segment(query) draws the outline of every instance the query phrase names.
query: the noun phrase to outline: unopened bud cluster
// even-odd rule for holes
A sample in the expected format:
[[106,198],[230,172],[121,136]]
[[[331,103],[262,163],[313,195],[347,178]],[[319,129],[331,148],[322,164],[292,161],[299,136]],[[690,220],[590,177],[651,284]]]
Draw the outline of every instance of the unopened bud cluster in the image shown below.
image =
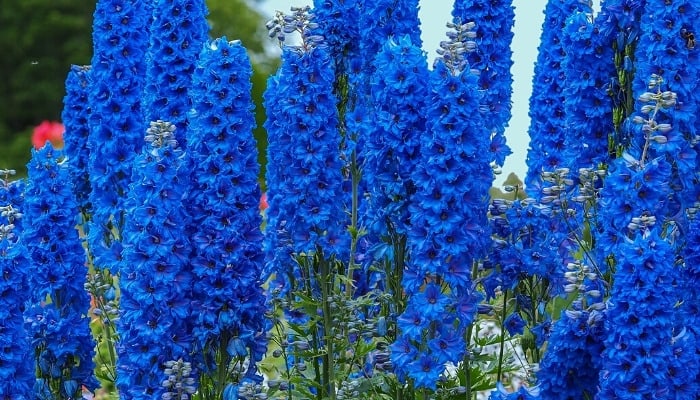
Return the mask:
[[175,361],[171,360],[166,362],[164,371],[167,378],[161,385],[167,390],[162,396],[162,400],[189,400],[196,391],[195,383],[195,379],[189,375],[192,373],[191,363],[180,360]]
[[160,120],[151,122],[149,127],[146,132],[145,141],[150,144],[155,148],[160,148],[168,146],[173,148],[178,146],[174,134],[176,127],[173,123]]
[[323,36],[314,33],[318,30],[318,24],[313,22],[314,16],[310,6],[305,6],[301,7],[291,7],[292,14],[286,14],[278,10],[274,17],[265,24],[270,38],[276,38],[281,48],[284,44],[288,34],[298,33],[301,36],[303,48],[316,47],[322,44],[324,40]]
[[[458,75],[469,66],[466,55],[476,49],[476,44],[474,40],[476,33],[474,32],[475,22],[461,23],[457,22],[455,23],[447,23],[448,33],[447,31],[448,40],[440,42],[440,47],[437,51],[439,58],[449,69],[454,76]],[[478,71],[473,71],[474,74],[478,74]]]

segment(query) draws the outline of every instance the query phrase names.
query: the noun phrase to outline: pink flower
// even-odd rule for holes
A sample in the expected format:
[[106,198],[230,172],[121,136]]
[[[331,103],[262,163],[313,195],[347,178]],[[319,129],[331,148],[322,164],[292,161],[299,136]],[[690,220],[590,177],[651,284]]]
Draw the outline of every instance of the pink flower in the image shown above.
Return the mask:
[[58,148],[63,147],[63,139],[64,125],[60,122],[44,120],[33,129],[32,138],[31,137],[34,148],[39,149],[43,147],[47,141],[50,141],[54,147]]
[[263,212],[269,207],[267,197],[266,191],[265,193],[263,193],[260,199],[260,204],[259,206],[261,211]]

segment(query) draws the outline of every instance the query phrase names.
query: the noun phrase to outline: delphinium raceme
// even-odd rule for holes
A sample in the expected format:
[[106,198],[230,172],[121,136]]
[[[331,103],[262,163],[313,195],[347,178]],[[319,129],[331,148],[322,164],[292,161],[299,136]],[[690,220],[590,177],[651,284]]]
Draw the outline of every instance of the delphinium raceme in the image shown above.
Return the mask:
[[512,29],[515,16],[512,0],[481,1],[473,0],[456,0],[453,6],[452,14],[455,23],[472,21],[476,23],[474,40],[476,47],[473,51],[468,53],[467,59],[472,69],[479,71],[479,88],[486,93],[482,99],[482,116],[485,126],[491,134],[491,143],[490,150],[495,164],[502,167],[506,157],[512,153],[510,149],[506,144],[505,130],[511,117],[511,102],[513,78],[510,71],[513,64],[511,45],[513,37]]
[[[26,400],[34,399],[33,388],[36,380],[32,358],[32,349],[25,328],[23,311],[30,296],[28,271],[30,270],[30,261],[27,255],[26,249],[17,232],[17,227],[22,215],[16,201],[11,201],[10,189],[13,184],[4,176],[0,182],[0,273],[2,277],[0,281],[0,318],[3,322],[0,328],[0,398]],[[9,175],[9,170],[0,170],[0,174]]]
[[562,68],[565,54],[561,41],[567,18],[576,11],[591,13],[590,0],[549,0],[547,4],[533,80],[533,88],[530,100],[529,116],[531,120],[529,130],[530,141],[526,161],[528,169],[525,179],[526,189],[531,196],[535,197],[539,195],[540,175],[543,171],[551,171],[559,167],[563,167],[562,151],[565,145],[566,129],[566,116],[564,108],[565,100],[563,90],[566,84],[565,72]]
[[119,234],[123,224],[124,201],[128,187],[134,157],[142,147],[143,135],[147,125],[142,113],[141,98],[145,82],[146,70],[145,55],[147,50],[153,6],[152,2],[113,0],[101,0],[97,3],[93,25],[93,56],[91,66],[92,81],[88,98],[90,107],[88,146],[90,156],[88,162],[91,190],[89,198],[92,208],[88,232],[88,242],[93,264],[98,269],[106,269],[116,274],[120,255]]
[[[82,218],[87,219],[89,212],[90,180],[88,171],[89,155],[88,143],[90,128],[88,123],[90,114],[89,92],[91,83],[91,71],[90,66],[79,66],[73,65],[68,73],[65,85],[66,89],[66,94],[63,100],[64,107],[62,113],[62,120],[65,127],[64,140],[64,147],[74,187],[74,191],[80,208]],[[81,225],[86,228],[84,221]]]
[[601,15],[607,15],[607,22],[600,25],[602,30],[610,31],[603,34],[615,37],[611,43],[614,54],[614,63],[617,74],[611,80],[611,98],[613,102],[613,118],[614,134],[610,150],[615,156],[619,157],[625,149],[630,145],[629,116],[634,112],[635,96],[632,89],[635,73],[635,49],[637,45],[641,28],[640,19],[644,9],[645,0],[607,0],[601,3]]
[[[493,180],[489,154],[490,134],[483,124],[480,113],[481,94],[478,88],[478,77],[469,67],[466,56],[474,47],[474,23],[451,24],[450,40],[442,43],[441,55],[430,75],[430,95],[426,107],[427,133],[413,138],[419,142],[411,152],[421,151],[413,157],[398,153],[396,159],[403,163],[397,170],[410,166],[415,169],[407,176],[414,188],[408,206],[410,225],[406,229],[410,258],[402,280],[403,290],[408,299],[406,308],[398,317],[399,338],[392,344],[391,358],[400,376],[410,378],[415,388],[435,390],[447,364],[463,364],[466,376],[470,376],[469,345],[473,324],[481,297],[475,290],[473,271],[479,259],[485,256],[490,239],[487,227],[488,192]],[[421,54],[405,40],[399,43],[391,53],[398,63],[406,59],[403,54],[411,54],[415,60],[409,66],[423,60]],[[405,130],[385,135],[387,148],[397,149],[397,133],[411,139]],[[410,82],[408,78],[399,78],[386,83],[402,89],[401,82]],[[468,379],[462,385],[470,398],[471,383]],[[406,69],[387,71],[390,77],[397,73],[408,75]],[[424,88],[416,87],[409,92],[419,95]]]
[[81,398],[83,386],[92,391],[99,385],[93,374],[94,343],[89,326],[88,309],[90,305],[89,295],[84,290],[87,257],[76,228],[78,217],[78,205],[72,190],[70,174],[64,155],[47,144],[42,149],[33,151],[28,167],[28,178],[22,210],[24,217],[21,239],[26,247],[30,263],[28,272],[31,295],[29,306],[25,311],[26,326],[35,357],[37,378],[35,390],[39,399]]
[[537,382],[540,389],[540,398],[545,400],[591,398],[595,395],[601,366],[601,357],[603,336],[604,312],[605,306],[602,302],[603,294],[598,283],[601,278],[594,268],[579,261],[568,264],[566,276],[567,281],[566,294],[577,295],[572,305],[561,313],[560,317],[552,326],[545,353],[537,372]]
[[567,99],[564,105],[567,132],[564,138],[565,146],[562,150],[563,165],[571,170],[574,176],[578,176],[580,168],[594,169],[606,164],[610,161],[609,140],[614,130],[612,114],[613,108],[610,80],[616,75],[613,50],[611,44],[615,39],[614,30],[602,25],[612,24],[604,10],[593,19],[592,15],[585,12],[577,12],[567,19],[565,28],[562,33],[562,45],[566,54],[562,64],[565,75],[566,83],[562,94]]
[[[647,0],[645,4],[640,23],[639,39],[634,53],[636,75],[631,87],[638,98],[648,91],[644,77],[654,74],[662,75],[665,87],[678,97],[670,113],[659,112],[654,120],[659,127],[671,127],[653,131],[655,144],[646,150],[650,158],[663,158],[671,167],[671,176],[668,182],[673,193],[664,203],[662,212],[656,215],[664,224],[665,229],[673,233],[673,240],[678,244],[683,244],[683,234],[686,230],[686,209],[695,206],[699,192],[697,167],[698,151],[698,120],[695,112],[698,102],[698,68],[700,54],[695,46],[694,34],[700,30],[700,7],[690,2],[678,2],[671,4],[656,0]],[[630,146],[633,150],[645,152],[645,143],[642,139],[649,133],[644,124],[632,124]],[[686,321],[697,320],[697,313],[694,309],[694,300],[683,301],[681,308],[686,315],[681,320]],[[688,329],[697,340],[700,333],[696,324],[688,323]],[[637,102],[635,109],[639,112],[652,107],[649,103]],[[695,285],[691,277],[682,277],[686,287]]]
[[209,26],[206,19],[207,9],[205,0],[159,0],[154,2],[153,17],[150,21],[150,39],[148,51],[146,55],[147,71],[142,103],[145,121],[166,120],[176,126],[175,139],[182,148],[187,148],[187,115],[191,108],[191,100],[187,92],[192,83],[192,76],[197,58],[207,38]]
[[364,139],[364,169],[367,183],[370,208],[371,230],[380,235],[386,235],[392,233],[405,234],[408,228],[409,217],[408,208],[411,195],[416,191],[410,176],[418,161],[420,138],[426,129],[426,117],[424,113],[428,100],[428,72],[426,56],[408,35],[388,40],[374,60],[377,71],[372,78],[372,102],[375,110],[374,127]]
[[[650,154],[659,154],[658,146],[663,146],[665,142],[657,138],[676,127],[660,121],[671,120],[677,100],[675,93],[663,90],[665,86],[663,78],[653,74],[648,82],[648,91],[639,96],[639,114],[632,120],[641,126],[642,139],[641,148],[632,148],[615,162],[601,194],[607,219],[618,226],[621,233],[615,237],[617,242],[610,245],[615,257],[614,282],[606,315],[605,336],[598,399],[626,398],[635,399],[650,398],[694,398],[697,392],[694,344],[691,349],[684,349],[675,343],[693,343],[694,338],[683,322],[677,319],[683,315],[677,307],[683,295],[680,291],[680,270],[676,263],[674,224],[664,220],[666,210],[664,206],[672,194],[672,168],[664,155],[652,159]],[[615,198],[627,199],[621,206]]]
[[228,42],[225,37],[210,42],[203,48],[195,69],[190,93],[195,111],[190,114],[188,161],[191,172],[191,187],[187,195],[188,211],[191,216],[193,254],[191,258],[192,272],[194,276],[193,296],[195,352],[203,357],[194,364],[200,371],[200,395],[202,399],[220,399],[228,385],[237,386],[246,378],[257,381],[256,368],[266,349],[265,301],[260,283],[263,261],[261,224],[262,219],[259,209],[260,190],[258,179],[260,167],[257,161],[257,148],[253,133],[255,123],[251,93],[252,68],[244,47],[238,41]]
[[174,138],[175,126],[167,121],[152,122],[145,136],[146,144],[136,159],[127,202],[130,213],[123,230],[123,258],[120,268],[121,311],[117,326],[119,341],[117,345],[117,387],[122,399],[159,399],[165,392],[166,362],[182,359],[189,362],[192,349],[192,336],[191,332],[192,274],[190,263],[191,244],[186,224],[187,216],[184,209],[183,198],[188,188],[189,175],[183,152]]
[[[287,323],[307,332],[305,336],[293,335],[302,341],[303,347],[296,346],[297,354],[286,358],[282,377],[288,390],[304,390],[304,396],[324,396],[335,398],[335,356],[347,348],[334,348],[331,334],[334,323],[329,302],[340,274],[335,259],[347,253],[344,209],[338,126],[337,98],[333,92],[335,78],[333,60],[323,44],[323,38],[313,34],[311,8],[294,8],[290,20],[302,36],[300,46],[283,46],[282,66],[269,81],[264,97],[268,118],[265,124],[268,134],[268,164],[266,176],[268,185],[268,217],[265,229],[266,266],[264,272],[265,279],[273,278],[269,288],[273,308],[281,307],[287,311],[285,324],[276,319],[273,339],[282,352],[294,352],[293,339],[288,342],[285,327]],[[301,380],[305,385],[289,386],[292,377],[302,377],[308,367],[311,378]],[[313,354],[323,353],[322,357],[308,357],[307,349]]]

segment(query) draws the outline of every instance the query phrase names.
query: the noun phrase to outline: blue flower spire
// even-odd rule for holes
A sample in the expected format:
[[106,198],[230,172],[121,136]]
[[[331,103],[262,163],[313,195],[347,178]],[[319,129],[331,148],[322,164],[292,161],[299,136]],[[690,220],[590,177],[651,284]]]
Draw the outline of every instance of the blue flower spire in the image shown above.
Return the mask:
[[344,204],[341,198],[343,192],[338,127],[337,96],[332,92],[335,79],[333,59],[315,36],[308,36],[304,31],[302,45],[298,47],[283,47],[282,64],[276,75],[270,78],[264,98],[268,116],[265,126],[268,133],[268,165],[266,179],[268,183],[268,216],[265,238],[268,260],[264,275],[269,278],[274,272],[281,283],[294,268],[291,256],[295,254],[312,254],[322,250],[324,256],[342,255],[347,252],[345,226]]
[[612,45],[615,39],[615,30],[605,26],[611,23],[604,10],[593,19],[589,13],[577,12],[567,19],[562,38],[562,44],[566,55],[561,66],[565,72],[566,85],[563,90],[563,94],[566,99],[565,108],[567,132],[563,152],[563,165],[577,175],[580,168],[596,168],[610,161],[609,140],[614,130],[613,121],[613,103],[609,93],[611,78],[617,76]]
[[510,70],[513,64],[511,45],[513,37],[512,28],[514,24],[515,15],[511,0],[482,1],[472,0],[455,0],[452,12],[453,22],[458,23],[474,22],[476,24],[474,41],[476,45],[475,51],[468,53],[467,60],[471,68],[480,72],[478,81],[479,87],[485,94],[482,99],[482,117],[484,121],[484,125],[492,135],[490,148],[495,164],[502,167],[506,157],[512,153],[510,149],[505,143],[505,130],[511,117],[511,102],[513,78]]
[[97,3],[93,26],[93,42],[94,46],[91,70],[92,83],[88,97],[90,110],[88,143],[91,192],[89,197],[93,211],[88,232],[88,241],[94,264],[97,268],[108,268],[115,272],[120,247],[111,245],[120,238],[114,234],[122,229],[124,202],[128,188],[133,160],[142,146],[142,137],[146,127],[141,106],[141,98],[145,82],[146,70],[145,57],[149,39],[149,30],[153,4],[148,1],[124,0],[101,0]]
[[37,385],[54,387],[52,395],[58,398],[81,397],[81,385],[93,390],[99,385],[93,374],[94,343],[89,326],[88,310],[90,305],[90,299],[84,288],[87,271],[86,264],[87,258],[76,228],[78,205],[72,190],[70,172],[65,162],[64,155],[49,144],[34,152],[28,166],[28,180],[22,209],[25,220],[21,234],[31,263],[29,271],[29,284],[31,292],[30,308],[25,311],[27,327],[35,353],[37,365]]
[[[700,54],[695,46],[694,36],[700,29],[700,7],[690,2],[675,2],[671,4],[662,0],[647,0],[640,23],[641,30],[635,53],[635,77],[632,87],[636,99],[648,91],[649,76],[656,75],[661,77],[667,90],[675,93],[677,99],[671,112],[660,111],[656,116],[656,123],[661,124],[670,124],[669,129],[656,130],[652,132],[640,132],[641,124],[631,124],[632,139],[629,152],[638,157],[644,151],[645,135],[652,134],[659,145],[649,148],[649,158],[665,157],[672,166],[674,178],[671,183],[678,195],[667,207],[669,216],[677,213],[677,208],[685,209],[697,201],[699,191],[697,166],[697,153],[700,148],[697,138],[699,133],[696,112],[698,104],[700,84],[697,79],[700,72]],[[638,101],[635,106],[638,115],[648,105]]]
[[698,389],[696,384],[697,366],[695,359],[695,336],[685,325],[694,322],[682,320],[686,316],[683,309],[678,307],[684,295],[679,289],[685,287],[677,263],[678,226],[666,219],[667,205],[673,194],[673,168],[667,157],[658,149],[666,144],[655,137],[673,127],[669,124],[660,122],[657,118],[672,118],[677,101],[675,93],[663,90],[666,84],[659,75],[652,75],[647,86],[649,91],[640,94],[638,107],[640,114],[632,117],[632,122],[642,127],[631,130],[643,138],[633,138],[633,143],[644,142],[613,162],[601,195],[601,218],[606,221],[605,230],[598,240],[604,256],[614,255],[615,274],[608,307],[599,398],[694,398]]
[[[188,194],[193,230],[192,242],[194,251],[191,261],[195,281],[193,290],[196,321],[193,333],[197,349],[204,357],[201,374],[215,380],[217,368],[230,368],[232,360],[242,367],[248,358],[247,374],[252,376],[266,349],[265,301],[261,287],[261,274],[264,258],[262,250],[261,215],[259,211],[260,190],[258,179],[260,167],[257,161],[257,148],[253,133],[255,125],[251,95],[251,82],[252,68],[244,47],[238,41],[228,42],[225,37],[207,43],[200,55],[193,77],[193,85],[190,91],[195,112],[190,117],[190,135],[188,155],[191,171],[192,187]],[[225,359],[217,365],[212,365],[217,353]],[[236,351],[227,352],[228,346]]]
[[90,193],[90,181],[88,169],[89,159],[89,151],[88,146],[90,129],[89,124],[90,111],[89,92],[91,84],[91,66],[78,66],[72,65],[66,80],[66,94],[63,101],[64,106],[62,114],[62,120],[65,127],[64,140],[64,147],[72,177],[76,197],[82,212],[87,212]]
[[[412,164],[414,169],[409,175],[415,189],[408,207],[411,224],[407,232],[410,259],[401,284],[409,301],[406,309],[398,319],[401,339],[392,345],[392,359],[399,375],[412,378],[416,387],[435,389],[437,377],[449,362],[457,364],[464,358],[466,330],[474,320],[480,296],[475,292],[471,274],[474,263],[485,255],[489,242],[489,232],[484,229],[487,224],[488,194],[493,178],[489,154],[490,136],[479,115],[481,96],[478,86],[478,77],[474,75],[464,57],[464,51],[473,47],[473,23],[463,24],[447,24],[455,30],[451,41],[443,43],[443,57],[439,59],[430,76],[430,97],[427,103],[426,134],[415,139],[420,141],[420,151]],[[432,373],[425,374],[428,364]]]
[[117,387],[123,399],[159,399],[166,389],[162,384],[166,380],[165,363],[181,359],[188,361],[192,346],[191,326],[192,274],[190,266],[190,242],[186,228],[188,219],[182,201],[188,186],[189,175],[182,152],[174,138],[175,125],[158,120],[152,123],[146,134],[146,145],[136,159],[128,201],[132,216],[125,223],[123,234],[123,261],[120,266],[121,314],[117,324],[120,341],[117,345]]
[[429,76],[425,54],[412,40],[408,35],[388,40],[375,59],[377,73],[373,75],[371,83],[372,99],[375,111],[374,129],[364,132],[364,168],[369,196],[369,206],[370,232],[377,234],[385,234],[392,231],[404,234],[408,227],[409,216],[408,209],[411,195],[415,192],[411,176],[419,157],[420,138],[426,130],[426,118],[424,111],[427,107],[429,91]]
[[[0,318],[3,322],[0,338],[0,398],[27,400],[34,399],[33,386],[36,380],[32,358],[32,349],[25,329],[23,312],[30,295],[29,279],[28,274],[31,265],[23,242],[19,240],[17,225],[22,216],[16,202],[8,197],[15,197],[9,194],[10,187],[15,186],[4,177],[0,182],[0,276],[4,276],[0,281]],[[10,171],[1,171],[6,173]]]
[[207,9],[205,0],[158,0],[155,5],[150,27],[150,44],[146,57],[148,64],[143,99],[145,121],[166,120],[176,125],[176,139],[181,147],[186,148],[187,124],[187,115],[191,108],[191,102],[188,91],[192,83],[192,76],[197,58],[208,37]]
[[566,129],[566,116],[564,108],[566,101],[563,94],[563,89],[566,85],[565,72],[562,68],[565,54],[562,44],[562,36],[567,18],[576,11],[590,13],[592,11],[588,0],[549,0],[545,10],[545,18],[542,28],[538,57],[535,65],[532,94],[530,98],[530,126],[528,131],[530,140],[526,162],[528,167],[528,171],[525,180],[527,190],[534,198],[540,184],[540,174],[544,171],[550,171],[563,166],[562,151],[565,145]]

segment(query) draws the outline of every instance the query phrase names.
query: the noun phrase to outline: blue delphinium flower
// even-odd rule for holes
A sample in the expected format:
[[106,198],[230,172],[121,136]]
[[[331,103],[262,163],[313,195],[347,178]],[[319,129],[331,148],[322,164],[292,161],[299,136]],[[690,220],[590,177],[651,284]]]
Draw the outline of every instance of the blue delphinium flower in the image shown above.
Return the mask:
[[491,400],[536,400],[540,399],[539,393],[539,389],[537,387],[533,388],[529,388],[524,386],[520,386],[519,390],[512,392],[508,392],[502,384],[503,383],[498,382],[497,385],[496,390],[492,391],[488,399]]
[[81,396],[81,384],[93,391],[98,385],[93,373],[94,343],[89,326],[88,310],[91,302],[84,288],[86,273],[86,255],[76,228],[78,205],[72,190],[70,174],[64,155],[47,144],[42,149],[34,151],[28,166],[28,180],[22,209],[25,221],[21,234],[30,260],[31,307],[25,311],[28,332],[35,350],[38,379],[51,383],[51,388],[61,387],[60,392],[51,393],[60,398]]
[[88,212],[87,208],[91,189],[88,169],[89,157],[88,145],[90,128],[88,123],[90,111],[89,94],[91,83],[91,70],[89,66],[74,66],[70,69],[66,81],[66,94],[63,101],[64,106],[62,114],[62,120],[65,127],[64,140],[64,146],[77,200],[82,212]]
[[596,394],[601,361],[603,325],[603,314],[599,312],[578,311],[562,313],[561,317],[552,327],[546,350],[537,373],[537,381],[540,392],[541,400],[561,400],[591,398]]
[[123,399],[147,399],[160,398],[165,389],[162,384],[166,377],[164,370],[166,361],[182,359],[188,361],[192,346],[191,330],[192,274],[190,266],[190,239],[186,236],[187,216],[184,210],[183,197],[188,188],[189,174],[185,167],[184,155],[174,139],[174,125],[161,121],[151,123],[146,136],[147,144],[136,159],[127,205],[131,216],[125,223],[123,234],[123,260],[120,266],[121,314],[117,324],[119,336],[116,385]]
[[485,126],[492,136],[490,150],[494,161],[497,165],[502,166],[507,156],[513,152],[505,143],[505,130],[511,117],[511,100],[513,79],[510,71],[513,64],[511,45],[513,37],[512,29],[515,16],[512,0],[481,1],[471,0],[458,0],[454,2],[452,13],[455,23],[475,22],[476,26],[474,31],[477,36],[473,39],[476,45],[474,52],[469,52],[466,58],[471,68],[480,72],[478,80],[479,89],[483,90],[485,94],[482,99],[482,117]]
[[[443,44],[444,58],[440,59],[430,77],[430,96],[426,106],[426,133],[413,139],[419,141],[413,157],[395,157],[398,162],[414,168],[405,180],[411,182],[414,192],[408,206],[410,225],[406,227],[410,257],[407,270],[403,275],[403,288],[408,300],[407,308],[398,319],[399,334],[408,338],[415,349],[413,359],[407,358],[404,352],[391,355],[399,375],[411,377],[416,386],[435,389],[436,379],[444,370],[446,363],[451,362],[456,364],[461,361],[465,350],[464,338],[467,327],[473,322],[480,297],[474,293],[471,273],[473,263],[485,255],[489,235],[485,229],[488,204],[488,192],[493,178],[488,152],[490,137],[479,115],[480,94],[477,84],[477,77],[472,73],[460,52],[470,43],[468,34],[474,24],[452,25],[457,33],[451,41]],[[384,139],[388,149],[400,149],[394,142],[396,133],[390,131]],[[394,56],[400,61],[401,52]],[[397,82],[411,81],[403,78]],[[436,346],[444,351],[435,351]],[[404,44],[396,46],[399,50]],[[404,323],[408,319],[410,325]]]
[[265,124],[268,134],[268,165],[266,174],[269,209],[265,235],[268,258],[265,274],[269,278],[274,272],[281,285],[289,272],[296,271],[291,256],[295,254],[313,254],[321,251],[326,258],[347,253],[345,226],[344,204],[341,197],[343,192],[338,129],[337,99],[333,91],[334,76],[333,60],[325,48],[306,42],[300,48],[284,47],[282,57],[282,64],[276,75],[270,78],[265,95],[265,106],[268,112],[268,118]]
[[90,111],[88,145],[90,156],[88,163],[90,174],[92,214],[88,235],[89,248],[97,268],[108,268],[115,273],[119,249],[118,245],[112,248],[112,243],[119,239],[114,233],[121,230],[122,215],[134,157],[142,146],[143,134],[147,126],[141,110],[141,97],[145,83],[146,69],[145,56],[148,45],[153,3],[145,1],[101,0],[97,3],[93,26],[93,39],[94,47],[91,68],[92,83],[88,97]]
[[673,341],[678,332],[674,332],[677,314],[675,306],[681,297],[676,288],[678,281],[678,271],[675,265],[675,254],[670,244],[658,234],[659,226],[639,232],[619,247],[617,254],[617,266],[607,314],[604,344],[605,348],[602,355],[603,368],[600,374],[600,390],[596,399],[615,399],[676,398],[676,388],[671,384],[674,374],[684,368],[674,354]]
[[372,225],[371,231],[378,234],[385,234],[391,230],[404,234],[408,226],[408,206],[411,196],[415,190],[411,177],[419,156],[420,137],[426,129],[426,117],[424,112],[427,104],[429,89],[427,62],[424,52],[406,35],[388,41],[377,56],[374,63],[378,72],[372,78],[372,99],[375,109],[373,130],[364,132],[367,136],[363,137],[364,149],[364,168],[369,195],[370,215]]
[[[218,368],[230,368],[230,360],[245,361],[249,356],[248,373],[253,374],[266,349],[265,303],[260,281],[263,261],[261,225],[262,219],[259,209],[260,190],[258,179],[260,167],[257,161],[257,148],[253,133],[255,125],[251,95],[251,82],[252,68],[245,49],[240,42],[228,42],[225,37],[210,42],[204,47],[194,72],[191,94],[195,112],[190,115],[188,161],[190,165],[192,186],[188,194],[189,211],[191,215],[193,254],[191,261],[195,281],[193,286],[195,325],[193,332],[198,352],[204,356],[203,373],[215,377],[214,357],[219,351],[226,361],[219,363]],[[245,354],[227,353],[227,346],[239,340]]]
[[16,232],[16,224],[21,218],[20,210],[5,200],[10,183],[2,179],[0,183],[0,274],[3,278],[0,282],[0,318],[3,322],[0,331],[0,398],[28,400],[34,399],[32,389],[36,379],[32,359],[33,352],[25,329],[23,312],[30,295],[30,289],[28,283],[28,276],[31,266],[25,247]]
[[562,90],[566,85],[565,71],[561,67],[565,55],[561,41],[567,18],[576,11],[592,13],[589,1],[573,0],[549,0],[546,6],[538,57],[535,66],[532,95],[530,99],[530,110],[529,114],[531,119],[529,131],[530,141],[526,162],[528,170],[525,180],[526,188],[532,197],[538,194],[541,172],[550,171],[563,166],[562,151],[565,145],[566,127],[565,98]]
[[610,157],[608,148],[609,138],[613,131],[613,104],[610,95],[610,82],[616,75],[613,50],[611,45],[614,40],[614,30],[600,26],[611,23],[605,13],[598,14],[593,21],[590,14],[583,12],[577,12],[567,19],[562,38],[562,44],[566,55],[562,64],[565,74],[566,84],[563,90],[563,95],[567,100],[565,104],[566,123],[568,127],[563,152],[564,164],[576,175],[580,168],[596,168],[609,162]]
[[[648,92],[649,76],[658,75],[663,79],[664,89],[675,93],[678,100],[668,112],[662,109],[655,115],[657,124],[671,124],[670,129],[656,130],[652,133],[640,131],[642,126],[634,123],[630,152],[636,155],[641,154],[645,141],[645,134],[652,134],[657,145],[649,149],[650,157],[664,156],[672,166],[674,173],[671,183],[678,195],[667,206],[669,215],[675,215],[678,207],[684,209],[692,205],[700,191],[697,186],[698,175],[696,165],[700,147],[697,138],[699,132],[696,112],[698,104],[700,86],[697,77],[700,72],[700,55],[695,45],[694,37],[700,28],[700,6],[686,2],[676,2],[672,4],[662,0],[647,0],[641,18],[639,39],[635,53],[635,78],[633,84],[633,91],[636,99]],[[648,103],[636,102],[637,116]]]
[[202,0],[160,0],[155,2],[153,17],[150,21],[150,45],[146,54],[147,68],[146,83],[143,96],[143,112],[146,121],[166,120],[176,125],[176,140],[181,147],[186,148],[187,126],[187,115],[191,108],[191,101],[187,91],[192,83],[192,74],[198,56],[207,38],[208,30],[206,1]]

